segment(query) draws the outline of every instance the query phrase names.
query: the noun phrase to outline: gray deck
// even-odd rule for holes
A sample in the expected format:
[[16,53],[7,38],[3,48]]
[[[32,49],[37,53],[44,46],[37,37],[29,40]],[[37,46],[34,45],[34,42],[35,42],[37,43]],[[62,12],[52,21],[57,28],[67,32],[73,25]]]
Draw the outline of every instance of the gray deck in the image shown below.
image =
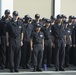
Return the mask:
[[31,69],[22,69],[18,70],[21,71],[19,73],[15,73],[14,71],[14,73],[10,73],[9,70],[10,69],[0,70],[0,75],[76,75],[76,67],[74,66],[70,66],[69,68],[65,68],[65,71],[59,71],[57,72],[53,70],[55,70],[54,66],[53,68],[48,68],[48,70],[47,71],[37,72],[32,72],[33,68]]

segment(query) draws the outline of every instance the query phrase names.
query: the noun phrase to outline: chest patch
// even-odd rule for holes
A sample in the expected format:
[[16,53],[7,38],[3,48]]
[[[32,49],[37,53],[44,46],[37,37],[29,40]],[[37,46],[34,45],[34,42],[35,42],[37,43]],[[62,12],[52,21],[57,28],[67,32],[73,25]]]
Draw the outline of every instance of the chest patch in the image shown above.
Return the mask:
[[22,28],[22,26],[19,26],[19,28]]
[[50,31],[51,33],[51,30]]
[[70,31],[67,32],[70,33]]
[[74,26],[73,27],[74,29]]
[[43,37],[43,35],[40,35],[40,37]]

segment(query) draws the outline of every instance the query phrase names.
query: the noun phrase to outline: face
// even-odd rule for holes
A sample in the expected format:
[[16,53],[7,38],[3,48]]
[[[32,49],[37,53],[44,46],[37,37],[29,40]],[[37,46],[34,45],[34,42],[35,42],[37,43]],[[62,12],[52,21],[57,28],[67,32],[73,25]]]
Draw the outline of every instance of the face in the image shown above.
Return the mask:
[[65,19],[67,18],[63,18],[63,21],[67,20]]
[[66,24],[66,29],[68,26],[68,24]]
[[41,27],[37,27],[36,30],[36,31],[40,31]]
[[74,22],[76,22],[76,19],[74,19]]
[[11,15],[9,14],[5,14],[6,17],[9,17]]
[[62,21],[62,19],[58,19],[58,23],[61,23]]
[[72,19],[69,19],[69,22],[72,22]]
[[13,16],[13,19],[16,20],[18,19],[18,16]]
[[26,20],[26,23],[30,23],[30,21],[28,20]]
[[43,24],[45,24],[45,21],[42,21]]
[[55,20],[52,20],[51,23],[51,25],[54,25],[55,24]]
[[50,26],[50,23],[48,23],[44,24],[48,27]]
[[39,18],[35,18],[36,21],[39,21],[41,19]]

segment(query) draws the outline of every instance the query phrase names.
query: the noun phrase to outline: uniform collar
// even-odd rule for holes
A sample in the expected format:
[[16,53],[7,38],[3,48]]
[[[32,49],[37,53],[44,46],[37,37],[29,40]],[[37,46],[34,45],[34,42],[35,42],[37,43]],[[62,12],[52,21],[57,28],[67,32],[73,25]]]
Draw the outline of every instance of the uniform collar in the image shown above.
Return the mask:
[[62,26],[63,25],[58,25],[57,23],[57,27],[61,28]]

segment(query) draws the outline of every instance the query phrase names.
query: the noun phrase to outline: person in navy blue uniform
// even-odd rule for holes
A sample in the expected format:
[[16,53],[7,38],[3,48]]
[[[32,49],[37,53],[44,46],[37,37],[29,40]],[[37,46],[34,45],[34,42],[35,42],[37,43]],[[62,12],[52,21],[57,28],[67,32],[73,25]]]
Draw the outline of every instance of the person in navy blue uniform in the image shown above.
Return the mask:
[[[6,41],[7,47],[9,45],[10,54],[9,52],[10,56],[9,54],[10,62],[10,72],[15,72],[13,71],[18,72],[20,71],[18,70],[19,68],[21,56],[21,47],[23,44],[23,25],[21,21],[19,20],[18,19],[18,13],[19,12],[15,11],[13,13],[13,18],[12,19],[8,24],[6,34]],[[9,37],[9,38],[8,39],[8,37]]]
[[[23,41],[22,54],[22,67],[25,69],[26,68],[30,69],[31,68],[30,63],[31,65],[31,58],[32,52],[30,48],[30,38],[33,31],[33,26],[30,22],[30,16],[29,15],[25,15],[24,20],[25,20],[23,24],[24,24],[24,34]],[[24,57],[25,57],[25,58],[24,59]]]
[[[76,67],[76,59],[73,58],[76,58],[76,47],[74,46],[75,42],[74,38],[75,38],[74,34],[75,35],[76,23],[76,17],[74,17],[73,21],[73,25],[72,36],[72,40],[73,46],[70,53],[71,58],[70,62],[73,63]],[[71,61],[72,61],[73,62],[71,62]]]
[[[52,59],[52,39],[51,34],[52,36],[51,31],[50,20],[48,19],[46,19],[45,24],[44,28],[43,26],[41,30],[44,34],[44,38],[45,36],[44,41],[45,41],[44,44],[44,60],[48,61],[46,63],[48,67],[51,67]],[[44,61],[44,63],[45,63],[45,62]]]
[[[6,46],[6,28],[8,23],[11,19],[10,14],[10,10],[8,8],[6,11],[5,9],[4,15],[6,16],[2,16],[0,23],[0,27],[1,39],[1,59],[2,57],[1,64],[1,69],[4,69],[8,64],[8,57],[9,53],[8,55],[8,50]],[[7,64],[6,62],[7,59]]]
[[35,21],[34,19],[32,23],[35,31],[36,24],[40,24],[42,27],[42,24],[40,20],[40,15],[39,14],[35,14]]
[[[69,16],[69,21],[68,19],[69,23],[68,26],[71,30],[71,37],[73,41],[73,35],[74,33],[73,32],[75,28],[75,24],[73,22],[73,16]],[[75,60],[73,59],[76,54],[73,53],[75,53],[74,50],[75,52],[75,47],[73,45],[70,49],[70,63],[74,64],[75,62]]]
[[71,34],[71,30],[68,26],[68,22],[64,23],[66,24],[65,27],[65,38],[66,42],[65,53],[65,67],[69,67],[69,58],[70,48],[72,45],[72,41]]
[[51,18],[51,25],[54,25],[55,23],[55,18],[53,18],[55,17]]
[[33,50],[33,63],[34,67],[33,71],[42,71],[41,68],[43,56],[44,44],[44,36],[43,32],[40,31],[41,27],[40,24],[36,24],[36,27],[34,32],[32,33],[30,41],[31,50]]
[[54,39],[55,51],[55,67],[56,71],[60,71],[58,70],[63,71],[64,71],[64,66],[63,68],[65,56],[65,49],[64,36],[64,27],[62,25],[62,19],[60,15],[57,20],[57,23],[56,24],[52,26],[52,35]]
[[74,51],[73,56],[74,54],[73,61],[74,59],[73,63],[76,67],[76,25],[74,29],[73,28],[72,39],[72,46],[73,44]]
[[41,21],[42,25],[43,28],[45,25],[46,18],[44,16]]

